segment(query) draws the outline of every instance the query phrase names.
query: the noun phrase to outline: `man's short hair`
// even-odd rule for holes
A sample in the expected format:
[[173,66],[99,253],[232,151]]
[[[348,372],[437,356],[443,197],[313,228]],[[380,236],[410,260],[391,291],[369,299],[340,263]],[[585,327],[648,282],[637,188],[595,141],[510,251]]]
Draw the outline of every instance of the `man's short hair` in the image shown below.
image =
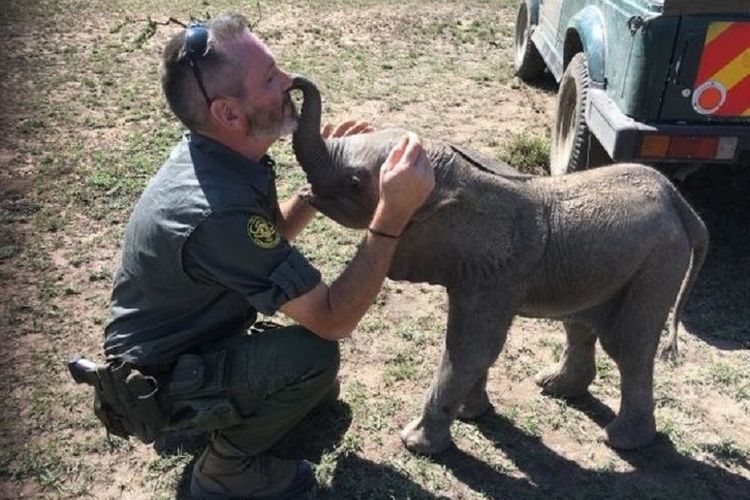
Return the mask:
[[[244,87],[243,82],[247,65],[237,59],[226,45],[249,29],[245,16],[235,13],[224,13],[205,24],[209,32],[207,54],[197,60],[207,95],[211,98],[222,96],[244,97]],[[209,128],[209,112],[208,105],[190,65],[185,48],[185,29],[170,39],[163,52],[161,81],[164,94],[172,111],[189,130],[205,130]]]

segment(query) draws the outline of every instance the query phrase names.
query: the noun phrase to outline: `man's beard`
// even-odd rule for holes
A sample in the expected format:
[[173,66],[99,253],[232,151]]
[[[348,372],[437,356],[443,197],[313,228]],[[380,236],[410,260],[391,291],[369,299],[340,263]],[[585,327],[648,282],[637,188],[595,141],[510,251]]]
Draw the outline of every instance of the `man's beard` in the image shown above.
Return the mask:
[[288,93],[283,102],[280,116],[278,115],[272,117],[267,114],[264,116],[252,109],[246,110],[246,117],[251,126],[249,134],[258,139],[274,139],[293,134],[297,128],[299,116],[295,106]]

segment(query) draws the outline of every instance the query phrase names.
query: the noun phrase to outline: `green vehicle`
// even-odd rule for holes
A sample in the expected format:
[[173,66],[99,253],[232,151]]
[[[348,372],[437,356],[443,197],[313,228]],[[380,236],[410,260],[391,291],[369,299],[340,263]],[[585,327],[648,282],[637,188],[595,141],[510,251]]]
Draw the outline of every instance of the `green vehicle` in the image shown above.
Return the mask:
[[518,11],[515,41],[515,69],[518,76],[527,81],[535,79],[548,69],[559,83],[550,159],[550,172],[556,175],[600,165],[613,161],[634,161],[663,165],[688,166],[713,163],[750,165],[750,0],[521,0]]

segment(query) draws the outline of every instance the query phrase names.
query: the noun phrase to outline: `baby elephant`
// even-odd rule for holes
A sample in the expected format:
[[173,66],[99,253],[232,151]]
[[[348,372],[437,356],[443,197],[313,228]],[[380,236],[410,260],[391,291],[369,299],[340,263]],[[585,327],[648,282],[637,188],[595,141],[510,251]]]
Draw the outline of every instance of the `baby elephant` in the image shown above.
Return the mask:
[[[555,178],[529,176],[444,141],[423,141],[436,174],[436,189],[418,211],[399,242],[389,273],[391,279],[444,285],[450,298],[447,334],[442,362],[428,391],[422,415],[407,425],[400,435],[410,451],[437,453],[451,444],[450,425],[454,417],[471,418],[485,413],[491,407],[486,390],[487,371],[499,354],[514,315],[562,320],[568,338],[560,363],[540,373],[535,379],[545,392],[568,397],[584,394],[595,376],[595,343],[598,338],[605,352],[615,360],[621,375],[621,401],[619,414],[605,429],[607,443],[616,448],[636,448],[648,444],[655,436],[653,369],[660,333],[672,306],[676,306],[669,347],[676,353],[676,331],[683,305],[707,253],[708,235],[705,225],[664,176],[642,165],[617,165]],[[324,141],[320,135],[321,98],[313,83],[296,76],[294,86],[303,91],[304,103],[293,147],[312,187],[309,201],[330,218],[351,228],[366,228],[378,201],[379,168],[404,131],[394,129]]]

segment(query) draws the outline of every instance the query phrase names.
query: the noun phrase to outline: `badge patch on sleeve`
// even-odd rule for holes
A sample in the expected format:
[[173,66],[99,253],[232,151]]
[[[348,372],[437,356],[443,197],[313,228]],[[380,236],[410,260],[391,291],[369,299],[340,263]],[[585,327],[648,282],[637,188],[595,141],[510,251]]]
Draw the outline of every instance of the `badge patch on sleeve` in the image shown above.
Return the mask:
[[247,225],[247,233],[251,240],[258,246],[265,249],[275,248],[280,243],[280,235],[270,220],[260,215],[253,215],[249,217]]

